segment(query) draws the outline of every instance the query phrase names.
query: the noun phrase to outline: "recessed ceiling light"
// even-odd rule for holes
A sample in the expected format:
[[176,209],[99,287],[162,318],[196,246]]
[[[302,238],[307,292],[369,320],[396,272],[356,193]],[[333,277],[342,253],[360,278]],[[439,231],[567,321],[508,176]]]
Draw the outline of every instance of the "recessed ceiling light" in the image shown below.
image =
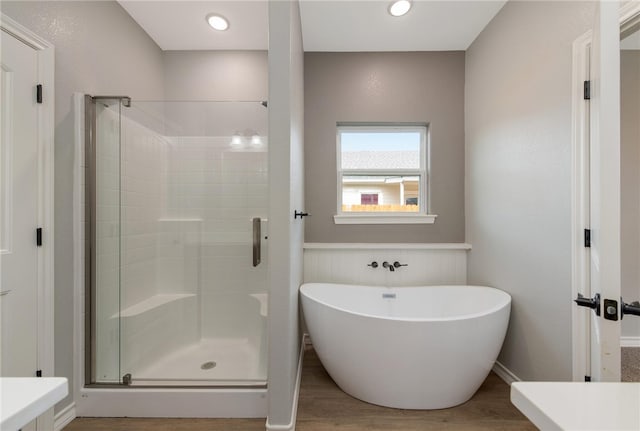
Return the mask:
[[209,25],[216,30],[223,31],[228,29],[229,28],[229,24],[226,18],[218,14],[209,14],[206,19]]
[[398,0],[391,4],[389,8],[389,13],[393,16],[397,16],[395,17],[401,16],[407,13],[410,9],[412,5],[409,0]]

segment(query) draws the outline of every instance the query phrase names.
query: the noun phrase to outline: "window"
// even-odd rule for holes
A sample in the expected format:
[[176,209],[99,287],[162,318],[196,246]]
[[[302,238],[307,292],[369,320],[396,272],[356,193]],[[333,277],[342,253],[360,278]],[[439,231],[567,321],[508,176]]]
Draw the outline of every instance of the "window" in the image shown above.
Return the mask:
[[363,205],[378,205],[378,193],[361,193],[360,196],[360,204]]
[[427,125],[351,125],[339,124],[337,128],[337,171],[338,179],[337,214],[334,219],[336,223],[433,223],[435,216],[428,214],[428,195],[427,191],[428,169]]

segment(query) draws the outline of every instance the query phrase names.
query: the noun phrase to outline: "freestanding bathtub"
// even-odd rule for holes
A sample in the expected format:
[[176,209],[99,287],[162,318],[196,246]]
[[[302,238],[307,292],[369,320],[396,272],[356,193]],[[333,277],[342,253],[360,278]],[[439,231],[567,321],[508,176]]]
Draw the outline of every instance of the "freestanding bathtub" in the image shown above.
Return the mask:
[[438,409],[450,407],[463,403],[470,399],[483,382],[492,368],[502,345],[507,330],[511,300],[508,294],[495,288],[472,286],[436,286],[391,288],[319,283],[306,283],[300,288],[303,311],[314,348],[328,373],[343,391],[366,402],[389,407],[408,409]]

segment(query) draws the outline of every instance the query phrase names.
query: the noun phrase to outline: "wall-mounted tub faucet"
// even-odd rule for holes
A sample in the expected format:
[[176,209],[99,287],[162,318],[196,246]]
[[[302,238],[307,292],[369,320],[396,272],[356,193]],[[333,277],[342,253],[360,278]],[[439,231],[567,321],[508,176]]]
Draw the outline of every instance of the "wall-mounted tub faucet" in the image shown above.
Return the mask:
[[396,269],[404,266],[408,266],[408,264],[401,264],[400,262],[396,261],[393,262],[393,264],[388,263],[390,262],[384,261],[382,265],[385,269],[389,269],[389,271],[394,272],[395,270]]

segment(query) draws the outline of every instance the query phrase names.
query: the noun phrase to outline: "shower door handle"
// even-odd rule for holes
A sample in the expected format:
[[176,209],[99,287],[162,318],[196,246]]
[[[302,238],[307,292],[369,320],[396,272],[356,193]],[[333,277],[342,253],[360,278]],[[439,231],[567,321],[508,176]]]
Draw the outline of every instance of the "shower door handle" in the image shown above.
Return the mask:
[[256,217],[252,219],[253,229],[253,268],[259,265],[261,261],[261,218]]

